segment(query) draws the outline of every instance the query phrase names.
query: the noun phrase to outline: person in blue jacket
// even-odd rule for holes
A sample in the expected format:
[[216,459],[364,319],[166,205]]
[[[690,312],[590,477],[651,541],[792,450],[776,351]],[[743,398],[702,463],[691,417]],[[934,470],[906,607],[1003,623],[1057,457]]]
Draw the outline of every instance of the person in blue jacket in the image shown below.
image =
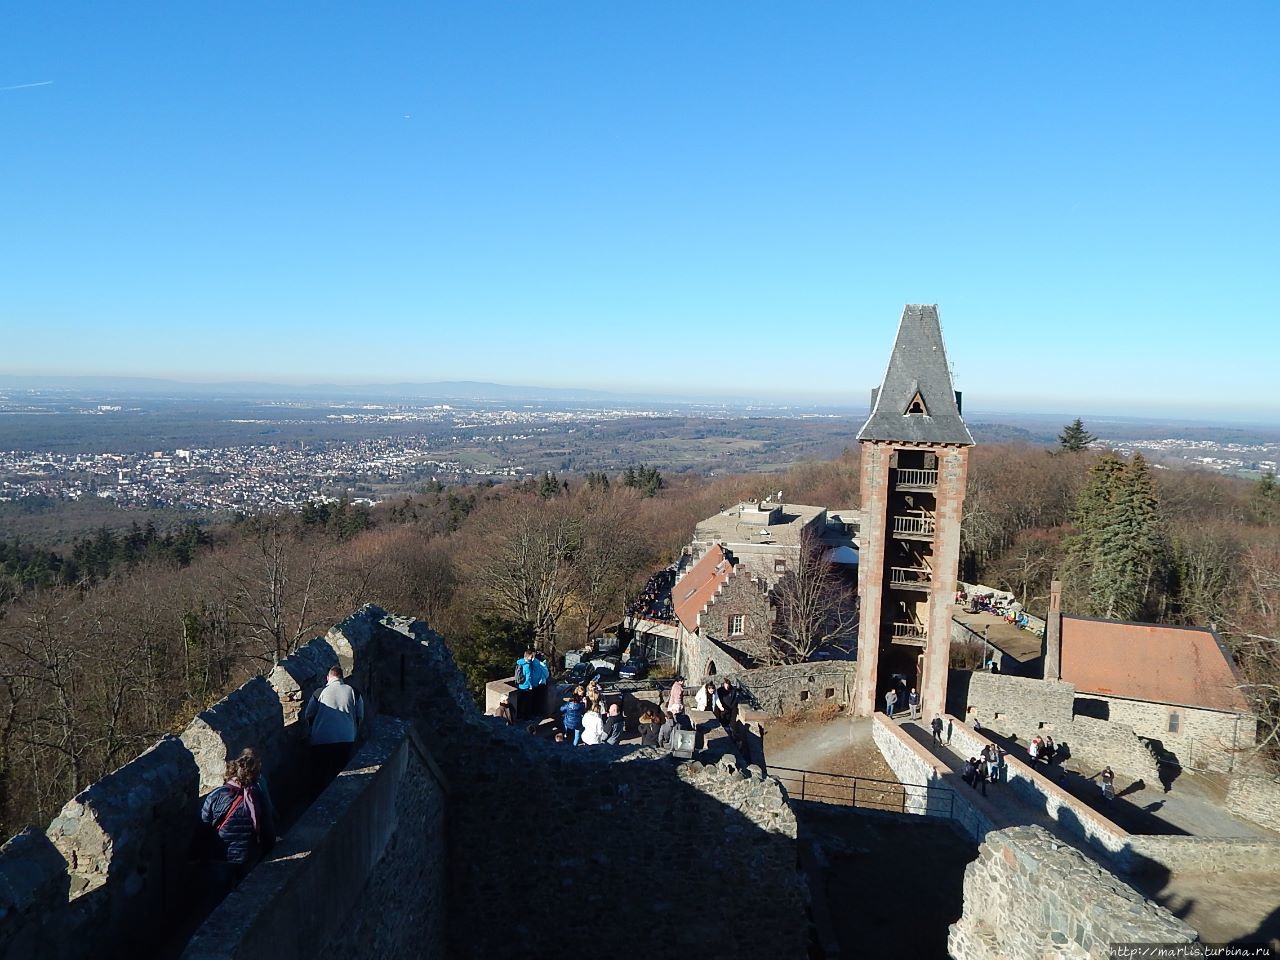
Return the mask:
[[225,861],[240,866],[244,872],[271,847],[275,839],[275,827],[272,808],[260,785],[261,763],[253,749],[247,749],[226,764],[225,782],[206,797],[201,810],[201,820],[214,829],[218,841],[216,845]]
[[580,743],[583,730],[583,719],[585,708],[582,698],[575,693],[560,709],[563,719],[563,725],[566,734],[572,734],[572,745],[576,747]]

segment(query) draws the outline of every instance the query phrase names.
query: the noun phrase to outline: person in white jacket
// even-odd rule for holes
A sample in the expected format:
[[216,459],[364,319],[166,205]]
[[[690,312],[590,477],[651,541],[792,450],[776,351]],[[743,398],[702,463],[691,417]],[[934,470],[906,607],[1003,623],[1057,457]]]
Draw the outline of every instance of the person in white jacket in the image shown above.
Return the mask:
[[695,706],[698,711],[703,712],[712,710],[714,703],[715,691],[715,687],[713,683],[708,680],[698,691],[695,697]]
[[583,726],[581,737],[581,743],[585,745],[597,745],[603,742],[603,718],[598,708],[593,708],[585,712],[582,720]]

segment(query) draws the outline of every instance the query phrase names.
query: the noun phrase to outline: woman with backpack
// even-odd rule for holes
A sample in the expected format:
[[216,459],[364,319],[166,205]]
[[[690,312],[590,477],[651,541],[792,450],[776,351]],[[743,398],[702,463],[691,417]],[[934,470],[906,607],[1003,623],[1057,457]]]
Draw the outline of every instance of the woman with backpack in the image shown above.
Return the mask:
[[213,828],[217,841],[215,847],[222,860],[238,866],[242,875],[274,844],[275,832],[271,804],[264,793],[260,780],[262,774],[261,763],[255,751],[246,748],[240,755],[226,764],[225,782],[206,797],[201,812],[201,822]]

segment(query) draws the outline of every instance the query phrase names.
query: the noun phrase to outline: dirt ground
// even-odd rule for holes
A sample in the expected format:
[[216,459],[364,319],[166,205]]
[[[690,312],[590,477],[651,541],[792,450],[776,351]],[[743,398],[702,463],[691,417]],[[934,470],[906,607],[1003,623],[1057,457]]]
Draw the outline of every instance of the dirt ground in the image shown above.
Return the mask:
[[829,717],[784,717],[771,719],[765,725],[764,750],[769,767],[792,768],[882,780],[897,781],[895,776],[871,739],[871,723],[869,718],[852,718],[840,712]]

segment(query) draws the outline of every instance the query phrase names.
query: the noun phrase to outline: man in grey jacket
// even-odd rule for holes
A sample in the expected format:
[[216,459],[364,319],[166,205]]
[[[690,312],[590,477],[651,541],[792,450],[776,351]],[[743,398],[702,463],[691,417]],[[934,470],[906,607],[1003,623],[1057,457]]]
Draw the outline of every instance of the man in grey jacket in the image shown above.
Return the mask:
[[344,681],[341,667],[335,666],[329,670],[326,685],[314,693],[307,705],[304,715],[309,725],[309,741],[316,784],[320,790],[342,770],[350,759],[363,719],[364,707],[360,696]]

